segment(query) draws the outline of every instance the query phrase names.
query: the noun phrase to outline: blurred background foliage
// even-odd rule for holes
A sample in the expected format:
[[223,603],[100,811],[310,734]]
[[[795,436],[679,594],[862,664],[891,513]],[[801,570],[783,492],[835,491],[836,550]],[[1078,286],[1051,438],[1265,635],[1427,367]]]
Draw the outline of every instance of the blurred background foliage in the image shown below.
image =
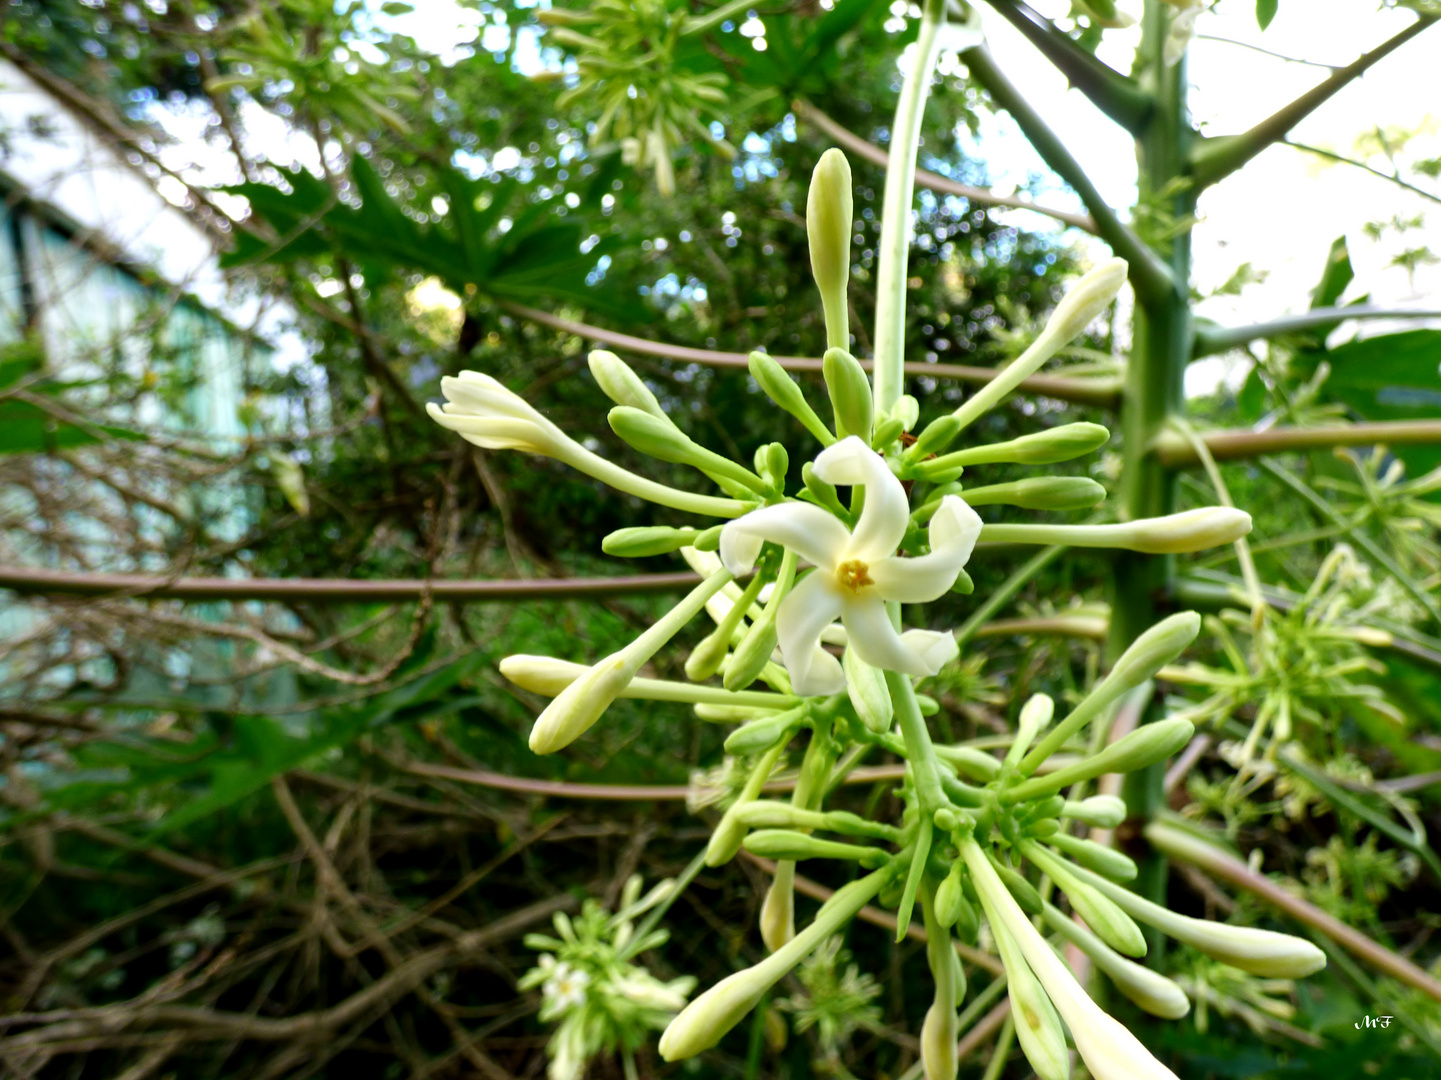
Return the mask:
[[[308,368],[259,373],[247,387],[240,440],[218,445],[176,415],[182,376],[157,352],[143,373],[116,358],[88,397],[23,341],[0,359],[0,389],[72,403],[74,423],[12,395],[1,401],[0,481],[32,500],[5,505],[7,563],[37,535],[62,568],[329,578],[566,578],[683,569],[669,556],[623,566],[600,555],[599,537],[622,525],[681,523],[548,461],[470,448],[423,416],[443,377],[467,368],[490,373],[615,460],[683,488],[693,476],[660,474],[612,436],[573,321],[697,349],[817,357],[825,344],[802,218],[809,170],[831,142],[792,107],[798,97],[882,148],[914,12],[874,0],[759,5],[695,30],[706,9],[649,4],[675,23],[674,69],[690,80],[707,127],[644,142],[643,120],[599,122],[606,76],[582,65],[593,24],[520,3],[472,3],[478,38],[442,60],[396,30],[409,4],[9,0],[0,11],[0,48],[15,64],[43,71],[104,121],[120,149],[154,174],[178,153],[173,116],[205,117],[205,183],[188,205],[221,234],[236,286],[283,300],[313,352]],[[664,595],[517,603],[287,604],[6,598],[27,617],[4,646],[0,802],[0,1072],[23,1077],[538,1076],[551,1032],[523,937],[589,896],[618,911],[627,879],[673,877],[692,859],[727,792],[721,729],[661,703],[624,702],[568,754],[536,759],[524,739],[539,702],[500,679],[497,660],[517,651],[589,660],[616,647],[668,606]],[[1337,541],[1354,546],[1315,619],[1297,617],[1291,652],[1212,710],[1216,723],[1246,724],[1308,662],[1384,704],[1370,709],[1323,680],[1310,686],[1292,748],[1312,770],[1237,773],[1230,730],[1169,790],[1173,809],[1216,824],[1319,906],[1428,966],[1440,897],[1419,850],[1437,823],[1435,788],[1415,781],[1441,769],[1441,625],[1367,554],[1378,545],[1434,604],[1440,563],[1433,448],[1310,455],[1287,466],[1334,509],[1333,518],[1255,464],[1221,467],[1233,498],[1257,515],[1257,559],[1280,604],[1300,606]],[[1436,1075],[1441,1015],[1437,1002],[1341,963],[1301,986],[1267,986],[1185,954],[1172,959],[1203,1008],[1174,1026],[1107,1003],[1188,1078]],[[909,275],[910,360],[990,366],[1014,354],[1089,250],[1051,222],[921,192]],[[690,1071],[750,1077],[909,1076],[927,990],[916,944],[864,926],[811,959],[755,1022]],[[1010,615],[1042,626],[986,626],[934,684],[947,740],[1004,732],[1019,702],[1038,690],[1075,700],[1099,668],[1106,563],[1078,556],[1053,563],[1021,589]],[[1324,326],[1257,351],[1249,379],[1190,403],[1195,423],[1235,426],[1434,416],[1436,330],[1327,346]],[[784,438],[795,474],[814,448],[766,402],[743,371],[621,351],[693,437],[734,457]],[[665,916],[671,940],[643,958],[655,978],[712,981],[759,956],[753,925],[765,875],[744,861],[702,875]],[[988,169],[957,141],[991,105],[958,64],[943,64],[926,117],[922,166],[984,188]],[[855,156],[854,327],[865,355],[883,170]],[[985,442],[1105,412],[1025,396],[986,417]],[[1258,905],[1179,872],[1172,903],[1195,913]],[[1315,620],[1397,633],[1401,651],[1352,639],[1314,656]],[[1240,581],[1231,552],[1196,559],[1188,582],[1214,599]],[[1192,671],[1224,671],[1244,630],[1216,620]],[[914,378],[924,424],[969,393],[955,380]],[[1318,274],[1317,307],[1334,304],[1352,276],[1343,240]],[[259,112],[279,117],[309,153],[294,161],[253,134]],[[1125,333],[1097,338],[1064,362],[1111,373]],[[1016,560],[986,551],[971,568],[981,598],[1001,584]],[[843,802],[883,814],[894,778],[856,785]],[[550,780],[616,785],[605,799],[554,798]],[[938,625],[961,625],[975,604],[957,595],[933,606]],[[1405,1011],[1413,1027],[1355,1031],[1362,1014]],[[1173,686],[1178,710],[1210,701],[1183,672]],[[520,74],[518,53],[540,48],[548,78]],[[139,421],[149,400],[174,421],[163,431]],[[618,1057],[600,1052],[589,1075],[621,1076]],[[1112,485],[1117,459],[1101,456],[1093,475]],[[540,45],[539,13],[565,31]],[[79,478],[108,477],[102,501]],[[679,678],[679,650],[655,673]],[[661,1071],[642,1041],[642,1076]],[[1200,474],[1187,498],[1213,501]],[[43,439],[19,420],[46,415]]]

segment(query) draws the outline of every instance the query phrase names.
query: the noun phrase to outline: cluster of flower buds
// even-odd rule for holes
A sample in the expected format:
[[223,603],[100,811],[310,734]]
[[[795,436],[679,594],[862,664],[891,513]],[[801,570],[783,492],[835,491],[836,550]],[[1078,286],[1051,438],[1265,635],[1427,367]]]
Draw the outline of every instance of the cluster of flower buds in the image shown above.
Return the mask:
[[[874,901],[895,909],[902,934],[920,903],[937,992],[920,1040],[928,1080],[956,1076],[957,1012],[966,990],[952,935],[974,940],[983,914],[1005,964],[1021,1046],[1043,1080],[1068,1075],[1065,1029],[1097,1080],[1171,1076],[1131,1034],[1091,1002],[1033,921],[1078,946],[1130,997],[1162,1017],[1184,1014],[1187,1000],[1176,984],[1133,962],[1147,948],[1138,921],[1257,975],[1293,978],[1325,963],[1315,946],[1280,934],[1186,918],[1136,896],[1122,884],[1137,872],[1125,854],[1071,834],[1075,825],[1113,827],[1125,813],[1116,798],[1067,799],[1074,784],[1159,763],[1191,739],[1193,725],[1183,718],[1151,723],[1099,750],[1062,760],[1052,755],[1085,747],[1081,737],[1185,649],[1199,631],[1199,616],[1178,613],[1139,637],[1079,705],[1054,725],[1051,699],[1039,695],[1027,703],[1003,758],[966,746],[934,745],[924,718],[938,706],[915,692],[913,679],[934,675],[958,652],[951,632],[900,627],[900,609],[973,588],[964,569],[978,541],[1102,547],[1161,553],[1189,552],[1235,541],[1251,529],[1247,513],[1217,506],[1148,520],[1081,524],[983,524],[976,505],[1074,511],[1100,503],[1105,493],[1091,478],[1054,476],[1050,467],[1094,451],[1109,437],[1098,424],[1069,424],[1002,443],[959,445],[967,428],[1085,330],[1110,304],[1127,277],[1124,260],[1108,260],[1068,291],[1030,347],[960,407],[919,429],[915,398],[878,408],[866,370],[847,349],[845,293],[851,235],[849,169],[839,151],[830,150],[814,174],[806,224],[830,342],[823,364],[831,416],[826,420],[774,359],[753,353],[750,372],[761,389],[823,445],[793,486],[790,455],[781,443],[758,447],[751,462],[734,462],[696,443],[671,421],[642,380],[610,352],[592,353],[590,370],[616,406],[609,418],[616,435],[648,456],[694,468],[724,493],[706,497],[653,483],[586,451],[492,379],[471,373],[442,382],[449,403],[431,415],[476,444],[547,454],[643,499],[723,520],[718,526],[626,528],[605,538],[603,550],[622,557],[678,552],[701,575],[701,583],[631,644],[589,666],[534,656],[509,657],[501,669],[518,686],[553,698],[531,731],[532,749],[552,753],[582,735],[618,696],[688,703],[704,721],[738,723],[725,748],[750,763],[748,777],[712,835],[705,860],[714,867],[745,850],[777,861],[759,921],[769,957],[713,986],[669,1023],[659,1046],[666,1060],[687,1058],[715,1044],[796,964]],[[893,824],[823,807],[825,795],[868,752],[891,752],[907,762],[903,816]],[[793,883],[798,860],[854,862],[862,872],[796,931]],[[644,678],[640,669],[703,609],[715,624],[685,662],[687,681]],[[763,784],[796,739],[806,742],[790,801],[762,799]],[[962,485],[964,470],[996,463],[1040,464],[1043,476],[1000,484]],[[1054,883],[1084,927],[1041,898],[1035,875]]]

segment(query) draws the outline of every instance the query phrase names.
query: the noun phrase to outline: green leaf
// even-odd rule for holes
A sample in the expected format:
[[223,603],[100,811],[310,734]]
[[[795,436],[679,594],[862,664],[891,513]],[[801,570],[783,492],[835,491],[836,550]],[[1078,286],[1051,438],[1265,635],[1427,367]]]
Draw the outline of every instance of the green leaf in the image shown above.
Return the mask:
[[1277,13],[1279,0],[1256,0],[1256,17],[1258,25],[1262,31],[1267,29]]
[[41,408],[27,401],[0,401],[0,454],[25,454],[48,453],[100,442],[102,434],[129,440],[144,441],[145,435],[120,427],[97,424],[91,429],[57,420]]
[[[1323,387],[1329,396],[1345,404],[1366,420],[1432,419],[1441,413],[1441,330],[1416,330],[1349,341],[1325,355],[1333,370]],[[1418,476],[1441,462],[1441,446],[1399,446],[1391,449],[1406,465],[1409,476]]]
[[1350,259],[1346,239],[1344,235],[1334,240],[1329,251],[1325,268],[1321,279],[1313,295],[1312,309],[1334,306],[1355,276]]

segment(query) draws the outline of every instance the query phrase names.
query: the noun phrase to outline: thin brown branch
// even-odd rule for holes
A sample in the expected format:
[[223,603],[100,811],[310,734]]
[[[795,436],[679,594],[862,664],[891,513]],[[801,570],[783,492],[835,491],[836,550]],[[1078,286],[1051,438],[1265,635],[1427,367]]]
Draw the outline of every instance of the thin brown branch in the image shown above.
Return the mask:
[[[915,177],[917,185],[939,193],[962,197],[974,204],[1029,210],[1049,217],[1092,234],[1096,234],[1096,224],[1090,216],[1049,207],[1018,196],[1005,196],[983,189],[961,184],[937,173],[918,168]],[[802,121],[810,124],[848,151],[883,168],[888,166],[889,152],[850,131],[817,107],[804,100],[795,100],[791,108]]]
[[[1344,426],[1304,428],[1278,427],[1260,431],[1248,429],[1231,429],[1200,433],[1199,437],[1216,461],[1251,459],[1280,453],[1348,446],[1441,444],[1441,419],[1358,423]],[[1162,464],[1170,468],[1194,467],[1201,464],[1195,449],[1181,433],[1167,431],[1158,438],[1155,449]]]

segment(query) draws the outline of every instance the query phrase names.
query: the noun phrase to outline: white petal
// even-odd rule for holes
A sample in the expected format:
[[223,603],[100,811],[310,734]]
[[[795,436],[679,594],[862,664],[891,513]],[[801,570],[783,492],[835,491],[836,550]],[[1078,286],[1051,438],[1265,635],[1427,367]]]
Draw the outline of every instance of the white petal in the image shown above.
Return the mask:
[[931,521],[929,531],[931,554],[914,558],[888,558],[871,563],[870,575],[883,599],[907,603],[923,603],[936,600],[952,587],[960,571],[969,560],[981,530],[982,522],[977,513],[959,497],[947,495]]
[[442,390],[452,411],[540,420],[542,416],[522,398],[488,375],[471,371],[463,371],[459,377],[446,377],[442,379]]
[[840,560],[851,539],[843,523],[828,512],[808,503],[790,502],[756,510],[725,524],[720,541],[720,560],[731,573],[743,574],[752,568],[764,541],[772,541],[794,551],[802,558],[818,566],[833,569]]
[[817,696],[837,693],[844,685],[844,678],[839,661],[819,646],[821,632],[841,613],[842,600],[831,584],[834,579],[827,570],[822,569],[805,576],[782,602],[776,625],[779,644],[796,694],[803,696]]
[[868,597],[844,600],[841,616],[849,637],[849,648],[855,648],[860,659],[877,668],[910,675],[932,674],[927,660],[913,649],[892,626],[884,605],[877,595]]
[[909,518],[909,503],[903,487],[884,460],[856,436],[850,436],[823,450],[814,461],[814,471],[818,478],[837,485],[865,485],[864,507],[853,534],[847,556],[870,562],[893,555],[905,533]]
[[934,675],[945,665],[958,655],[959,647],[953,633],[914,629],[901,633],[901,639],[904,644],[920,657],[927,667],[926,675]]
[[553,452],[551,441],[545,428],[528,419],[477,415],[463,412],[445,412],[428,402],[427,411],[431,418],[439,424],[462,435],[467,441],[486,449],[508,449],[549,456]]

